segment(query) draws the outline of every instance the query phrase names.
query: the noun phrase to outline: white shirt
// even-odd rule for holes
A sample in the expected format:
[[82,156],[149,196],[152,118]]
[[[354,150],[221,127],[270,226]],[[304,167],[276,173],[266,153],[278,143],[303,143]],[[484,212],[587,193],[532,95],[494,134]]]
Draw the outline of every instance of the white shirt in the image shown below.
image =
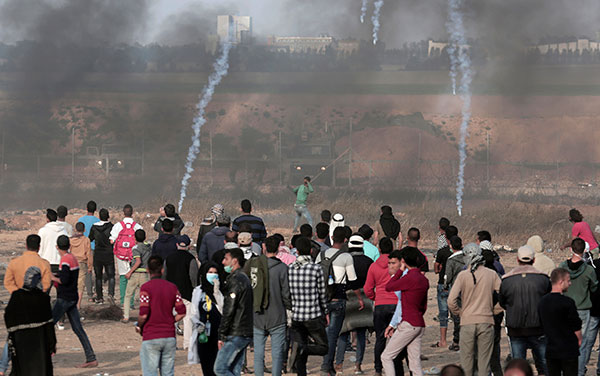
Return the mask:
[[60,262],[60,256],[57,248],[57,238],[61,235],[68,235],[62,223],[56,222],[49,222],[37,232],[41,239],[39,255],[46,260],[52,265],[58,265]]
[[[356,273],[354,267],[353,258],[351,254],[347,252],[344,252],[337,257],[333,262],[333,270],[335,278],[334,283],[339,284],[343,284],[349,281],[353,281],[357,279]],[[334,248],[330,248],[325,251],[325,256],[329,258],[333,257],[340,249]],[[320,263],[321,259],[321,254],[320,252],[316,259],[316,263]]]
[[[111,232],[109,240],[112,242],[116,241],[117,238],[119,234],[123,229],[122,224],[121,226],[121,221],[120,221],[113,225]],[[135,222],[132,217],[126,217],[122,220],[125,224],[129,224]],[[136,222],[136,224],[134,227],[134,231],[136,231],[140,229],[143,229],[141,225],[140,224]]]
[[56,222],[64,227],[65,231],[67,234],[67,236],[72,237],[73,235],[73,226],[65,221],[61,221],[57,220]]

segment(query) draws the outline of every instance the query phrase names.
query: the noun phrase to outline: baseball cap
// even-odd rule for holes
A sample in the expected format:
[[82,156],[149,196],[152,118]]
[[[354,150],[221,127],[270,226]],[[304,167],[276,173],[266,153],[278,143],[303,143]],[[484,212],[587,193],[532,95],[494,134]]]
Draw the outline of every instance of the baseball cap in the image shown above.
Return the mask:
[[189,246],[191,242],[191,240],[188,235],[181,235],[183,236],[179,236],[177,240],[177,244],[180,246],[185,247]]
[[358,235],[352,235],[349,240],[349,246],[348,244],[349,249],[356,248],[363,248],[364,242],[364,240],[362,236]]
[[519,261],[524,262],[530,262],[534,260],[535,256],[535,251],[530,246],[526,245],[519,248],[517,256]]
[[242,245],[250,245],[252,242],[252,237],[251,233],[247,232],[243,232],[238,235],[238,240],[241,246]]

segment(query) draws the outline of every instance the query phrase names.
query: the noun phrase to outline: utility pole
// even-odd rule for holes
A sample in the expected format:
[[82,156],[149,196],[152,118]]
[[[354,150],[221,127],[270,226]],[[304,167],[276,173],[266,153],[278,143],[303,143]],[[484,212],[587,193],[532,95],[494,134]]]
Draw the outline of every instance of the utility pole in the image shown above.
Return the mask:
[[352,186],[352,140],[353,126],[352,119],[350,119],[349,126],[349,151],[348,155],[349,163],[349,186]]
[[211,184],[211,188],[214,184],[214,180],[213,161],[213,147],[212,136],[212,132],[213,131],[209,132],[209,141],[210,161],[210,172]]
[[141,160],[141,174],[143,177],[144,173],[144,169],[145,149],[145,132],[142,131],[142,141]]
[[486,142],[487,146],[486,153],[486,180],[488,188],[489,190],[490,178],[490,137],[489,132],[487,132],[486,137]]
[[72,183],[74,183],[75,177],[75,129],[76,128],[72,127],[72,167]]
[[279,183],[281,187],[283,185],[282,180],[282,138],[282,133],[280,129],[279,134],[279,139],[278,143],[279,149]]
[[421,178],[420,172],[421,158],[421,148],[422,136],[421,132],[419,132],[418,143],[417,160],[417,180],[419,187],[421,184],[420,180]]

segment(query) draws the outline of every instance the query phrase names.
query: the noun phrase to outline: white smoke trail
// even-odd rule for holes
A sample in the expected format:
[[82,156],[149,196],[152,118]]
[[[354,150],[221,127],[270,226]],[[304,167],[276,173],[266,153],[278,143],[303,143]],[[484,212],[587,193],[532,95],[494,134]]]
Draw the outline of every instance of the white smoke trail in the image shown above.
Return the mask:
[[232,46],[231,39],[221,45],[221,54],[213,65],[214,72],[209,76],[207,85],[203,89],[200,99],[196,106],[197,113],[193,121],[192,127],[193,131],[192,139],[192,143],[189,149],[185,166],[185,172],[181,184],[180,200],[178,206],[178,211],[181,211],[183,203],[185,198],[189,180],[193,171],[193,164],[200,150],[200,131],[202,126],[206,123],[205,112],[206,107],[211,100],[215,89],[219,84],[228,71],[229,65],[228,60],[230,50]]
[[363,23],[366,15],[367,10],[368,0],[362,0],[361,13],[360,18],[360,22]]
[[462,53],[462,46],[466,46],[467,42],[463,18],[460,9],[462,5],[462,0],[449,0],[449,19],[447,26],[450,36],[450,45],[454,44],[458,50],[456,55],[457,65],[460,72],[460,78],[459,89],[463,100],[462,113],[462,118],[460,127],[459,146],[459,163],[456,198],[457,210],[460,217],[462,214],[462,203],[464,191],[464,173],[466,161],[466,139],[468,135],[468,128],[471,115],[471,88],[472,76],[471,61],[468,52]]
[[449,53],[450,65],[450,75],[453,95],[456,95],[456,84],[457,72],[458,60],[456,56],[456,47],[453,43],[449,43],[447,49],[448,55]]
[[378,40],[378,34],[380,27],[380,18],[381,10],[384,4],[384,0],[376,0],[374,3],[374,12],[371,19],[373,24],[373,44],[377,44]]

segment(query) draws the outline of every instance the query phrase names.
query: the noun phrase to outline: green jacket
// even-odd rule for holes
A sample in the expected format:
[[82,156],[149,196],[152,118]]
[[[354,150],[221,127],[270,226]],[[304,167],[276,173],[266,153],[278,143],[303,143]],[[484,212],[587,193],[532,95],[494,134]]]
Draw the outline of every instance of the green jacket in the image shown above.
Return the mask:
[[588,310],[592,308],[591,293],[596,291],[598,287],[598,281],[593,267],[583,262],[579,262],[574,264],[569,260],[565,260],[558,266],[569,271],[571,280],[571,285],[568,290],[564,295],[573,299],[576,305],[577,310]]
[[308,182],[307,186],[303,185],[301,185],[297,187],[292,191],[297,194],[296,205],[306,205],[307,198],[309,194],[314,192],[314,190],[310,182],[309,184]]
[[253,257],[247,261],[244,267],[244,271],[248,276],[250,280],[253,292],[253,311],[259,313],[264,313],[269,304],[269,280],[268,259],[264,254],[257,257]]

